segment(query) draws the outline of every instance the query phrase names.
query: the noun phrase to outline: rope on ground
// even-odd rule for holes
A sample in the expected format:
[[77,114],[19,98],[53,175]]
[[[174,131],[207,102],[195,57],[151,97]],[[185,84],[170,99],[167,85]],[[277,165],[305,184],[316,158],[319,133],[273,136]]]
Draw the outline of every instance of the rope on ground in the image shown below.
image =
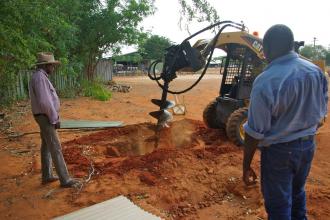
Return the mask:
[[62,190],[62,188],[54,188],[50,190],[43,196],[41,197],[44,199],[50,199],[55,192],[58,192]]
[[88,183],[93,175],[94,175],[95,171],[95,169],[92,161],[90,161],[90,166],[88,178],[85,180],[85,183]]
[[[31,132],[27,132],[23,133],[15,132],[8,135],[4,137],[0,137],[0,139],[10,139],[19,138],[28,135],[40,134],[40,132],[38,131],[35,131]],[[103,128],[87,128],[73,129],[57,130],[57,132],[90,132],[103,130],[110,129],[105,127]]]
[[75,193],[75,195],[78,195],[82,190],[85,185],[90,181],[92,177],[95,173],[95,170],[93,162],[91,159],[90,160],[87,154],[86,156],[84,149],[82,155],[90,162],[90,166],[88,170],[89,170],[88,175],[83,179],[85,180],[78,185],[80,186],[74,187],[77,189]]

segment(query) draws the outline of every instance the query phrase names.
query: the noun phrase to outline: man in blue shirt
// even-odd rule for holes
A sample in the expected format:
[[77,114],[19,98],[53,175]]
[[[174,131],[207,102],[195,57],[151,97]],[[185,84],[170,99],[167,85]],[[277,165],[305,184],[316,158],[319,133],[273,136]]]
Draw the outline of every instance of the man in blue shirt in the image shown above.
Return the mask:
[[243,180],[247,186],[255,183],[256,175],[250,165],[257,146],[261,151],[261,188],[265,202],[265,207],[270,219],[284,220],[289,219],[306,219],[306,207],[305,184],[311,165],[315,148],[314,136],[320,124],[326,118],[328,97],[327,80],[321,70],[313,64],[299,57],[294,51],[294,39],[292,31],[286,25],[273,25],[266,33],[263,40],[263,48],[268,65],[264,72],[258,76],[254,82],[251,96],[247,122],[244,126],[245,132],[245,143],[243,165]]

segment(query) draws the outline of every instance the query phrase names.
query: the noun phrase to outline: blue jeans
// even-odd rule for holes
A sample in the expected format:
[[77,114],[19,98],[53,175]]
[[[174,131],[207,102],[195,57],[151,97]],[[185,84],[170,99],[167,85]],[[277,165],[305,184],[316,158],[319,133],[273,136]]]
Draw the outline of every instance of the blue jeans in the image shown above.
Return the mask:
[[286,143],[276,144],[261,149],[261,188],[265,202],[265,206],[269,220],[302,220],[307,219],[306,214],[306,201],[305,188],[306,179],[309,173],[315,150],[315,144],[313,139],[309,140],[303,140],[299,139],[294,141]]

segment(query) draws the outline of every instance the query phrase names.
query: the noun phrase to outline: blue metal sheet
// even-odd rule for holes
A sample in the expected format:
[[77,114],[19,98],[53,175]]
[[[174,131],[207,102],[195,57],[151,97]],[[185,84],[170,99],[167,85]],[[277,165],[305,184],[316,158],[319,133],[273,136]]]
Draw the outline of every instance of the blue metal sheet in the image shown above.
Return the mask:
[[60,122],[62,123],[61,124],[60,128],[63,129],[68,129],[85,128],[100,128],[121,127],[123,126],[123,122],[119,121],[99,121],[81,120],[64,120]]

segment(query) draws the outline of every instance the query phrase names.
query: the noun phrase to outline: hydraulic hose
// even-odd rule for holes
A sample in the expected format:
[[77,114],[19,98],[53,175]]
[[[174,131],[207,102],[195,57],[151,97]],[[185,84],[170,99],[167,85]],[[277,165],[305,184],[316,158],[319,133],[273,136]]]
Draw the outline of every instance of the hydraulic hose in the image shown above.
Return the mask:
[[[216,43],[218,38],[225,28],[230,27],[236,28],[239,29],[244,29],[244,25],[230,21],[221,21],[223,22],[218,22],[207,27],[195,33],[184,40],[180,45],[181,45],[185,42],[198,35],[205,31],[222,24],[227,23],[222,27],[220,29],[214,38],[213,42],[212,42],[210,54],[207,61],[206,65],[205,65],[202,73],[199,77],[192,85],[185,89],[180,91],[173,91],[166,88],[158,81],[163,78],[161,76],[157,77],[156,74],[155,69],[157,64],[162,62],[161,60],[157,60],[152,63],[149,68],[148,73],[149,78],[156,81],[159,87],[171,94],[181,94],[187,92],[193,88],[199,83],[206,73],[209,64],[210,64],[214,51]],[[177,57],[178,53],[177,51],[175,55],[174,54],[174,59]]]

